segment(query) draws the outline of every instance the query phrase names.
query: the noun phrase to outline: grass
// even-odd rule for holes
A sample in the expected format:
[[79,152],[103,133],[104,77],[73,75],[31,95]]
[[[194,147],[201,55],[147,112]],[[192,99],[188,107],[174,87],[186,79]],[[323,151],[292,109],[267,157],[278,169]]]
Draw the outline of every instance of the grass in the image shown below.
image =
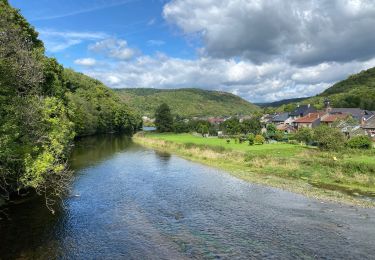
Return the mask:
[[226,170],[236,177],[252,182],[265,184],[321,199],[340,201],[365,206],[374,205],[374,200],[367,200],[362,198],[375,197],[375,151],[347,151],[340,153],[321,152],[316,148],[283,143],[256,145],[251,146],[246,143],[238,144],[232,139],[228,145],[226,139],[212,138],[205,138],[188,134],[162,134],[149,132],[137,134],[134,138],[135,142],[157,149],[174,153],[189,159]]

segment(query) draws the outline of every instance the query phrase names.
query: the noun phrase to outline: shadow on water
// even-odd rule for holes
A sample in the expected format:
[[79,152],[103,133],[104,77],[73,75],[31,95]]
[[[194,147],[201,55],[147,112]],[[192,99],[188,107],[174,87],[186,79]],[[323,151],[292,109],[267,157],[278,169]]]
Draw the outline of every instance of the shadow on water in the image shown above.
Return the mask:
[[166,152],[160,151],[155,151],[155,155],[162,161],[166,162],[170,161],[171,157],[171,154]]
[[[63,202],[60,201],[54,206],[55,214],[52,214],[45,205],[44,197],[38,196],[33,196],[24,202],[12,205],[8,205],[0,210],[0,259],[12,259],[16,258],[27,259],[44,259],[59,258],[64,254],[59,249],[57,238],[61,236],[68,216]],[[112,157],[116,154],[127,149],[132,150],[136,150],[140,147],[133,143],[131,139],[126,135],[103,135],[80,138],[75,145],[70,158],[70,167],[75,171],[98,164]]]
[[79,170],[83,168],[91,166],[106,160],[125,149],[135,149],[140,146],[133,143],[130,137],[123,135],[111,134],[113,135],[104,135],[92,136],[81,138],[77,141],[71,155],[70,160],[70,167],[74,170]]

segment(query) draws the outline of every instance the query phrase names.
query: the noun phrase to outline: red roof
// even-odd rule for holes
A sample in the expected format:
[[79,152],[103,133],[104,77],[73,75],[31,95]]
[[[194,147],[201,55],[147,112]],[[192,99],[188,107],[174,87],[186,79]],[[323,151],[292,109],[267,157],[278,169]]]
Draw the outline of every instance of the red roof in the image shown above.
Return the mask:
[[336,121],[336,120],[345,119],[350,115],[346,114],[329,114],[331,115],[324,116],[321,120],[322,122],[326,122],[328,123]]
[[294,123],[312,123],[314,122],[323,116],[326,113],[319,112],[317,113],[310,113],[306,116],[299,118],[294,121]]

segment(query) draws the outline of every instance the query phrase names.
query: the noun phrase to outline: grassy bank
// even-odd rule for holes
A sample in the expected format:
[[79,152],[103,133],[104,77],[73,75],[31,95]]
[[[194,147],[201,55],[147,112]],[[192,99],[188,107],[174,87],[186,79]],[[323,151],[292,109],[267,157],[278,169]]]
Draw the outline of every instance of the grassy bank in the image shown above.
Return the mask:
[[365,200],[361,197],[375,197],[375,163],[373,159],[375,155],[374,151],[348,151],[341,153],[334,153],[322,152],[314,148],[289,144],[270,144],[250,146],[246,143],[239,144],[232,141],[228,144],[225,139],[211,138],[205,138],[188,134],[173,134],[139,133],[134,138],[135,142],[153,148],[174,153],[189,159],[226,170],[235,176],[244,180],[280,188],[320,199],[338,201],[365,206],[374,206],[375,202]]

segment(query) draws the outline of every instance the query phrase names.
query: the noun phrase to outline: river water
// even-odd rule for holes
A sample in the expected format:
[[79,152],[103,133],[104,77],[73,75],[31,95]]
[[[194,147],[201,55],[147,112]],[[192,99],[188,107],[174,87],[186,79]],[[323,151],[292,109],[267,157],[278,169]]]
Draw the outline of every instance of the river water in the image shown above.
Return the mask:
[[6,209],[0,221],[0,259],[183,259],[188,258],[207,259],[375,259],[375,209],[364,209],[336,204],[324,203],[281,190],[250,184],[235,178],[224,172],[179,158],[135,145],[128,138],[119,136],[101,136],[82,139],[76,145],[71,160],[72,167],[76,172],[71,194],[58,208],[55,215],[51,215],[38,199]]

